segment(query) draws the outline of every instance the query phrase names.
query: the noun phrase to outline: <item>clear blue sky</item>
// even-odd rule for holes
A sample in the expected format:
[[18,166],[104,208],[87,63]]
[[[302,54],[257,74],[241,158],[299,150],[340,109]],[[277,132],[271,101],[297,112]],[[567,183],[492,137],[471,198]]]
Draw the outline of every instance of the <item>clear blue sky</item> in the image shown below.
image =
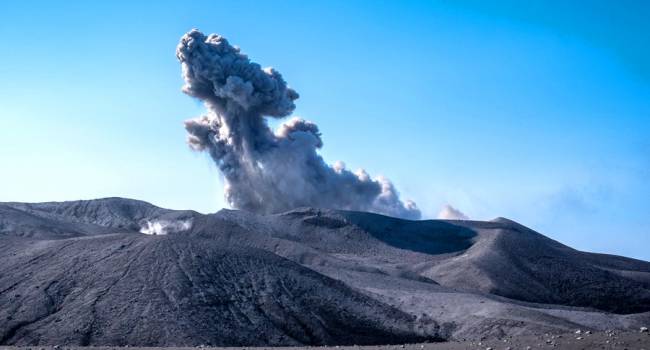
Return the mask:
[[289,1],[175,2],[85,1],[0,1],[0,201],[40,201],[121,196],[146,200],[165,207],[213,212],[224,206],[219,175],[205,154],[193,154],[186,146],[182,120],[201,114],[202,106],[180,92],[182,82],[174,51],[181,34],[194,27],[224,35],[263,66],[275,66],[301,95],[295,114],[318,123],[325,141],[323,155],[328,162],[343,160],[351,168],[364,167],[373,175],[382,174],[392,179],[404,196],[416,200],[426,217],[433,217],[446,202],[476,219],[509,217],[565,243],[583,250],[620,254],[650,260],[650,20],[650,3],[643,1],[409,1]]

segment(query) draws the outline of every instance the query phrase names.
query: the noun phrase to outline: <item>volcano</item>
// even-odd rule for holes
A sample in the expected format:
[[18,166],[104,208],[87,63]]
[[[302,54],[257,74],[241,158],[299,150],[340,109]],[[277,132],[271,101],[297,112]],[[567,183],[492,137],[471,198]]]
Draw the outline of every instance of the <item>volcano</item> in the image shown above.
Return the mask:
[[623,257],[577,251],[511,220],[500,218],[491,221],[447,220],[410,221],[371,213],[312,208],[301,208],[278,214],[260,214],[228,209],[211,214],[163,209],[139,200],[107,198],[98,200],[37,203],[0,202],[0,345],[68,345],[193,346],[201,344],[219,346],[358,345],[487,338],[526,334],[561,333],[577,329],[631,329],[650,323],[650,263]]

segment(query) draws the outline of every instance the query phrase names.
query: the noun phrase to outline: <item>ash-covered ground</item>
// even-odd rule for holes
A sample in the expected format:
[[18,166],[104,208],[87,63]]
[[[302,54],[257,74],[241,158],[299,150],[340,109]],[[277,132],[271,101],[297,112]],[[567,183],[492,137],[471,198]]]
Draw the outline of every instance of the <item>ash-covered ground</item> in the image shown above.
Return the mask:
[[[612,329],[632,349],[637,343],[647,347],[647,334],[638,331],[650,324],[650,262],[577,251],[507,219],[488,221],[409,221],[370,213],[304,208],[269,216],[227,209],[211,215],[163,209],[141,201],[118,198],[96,200],[53,203],[0,203],[0,344],[27,346],[275,346],[403,344],[449,342],[425,347],[448,349],[475,347],[507,348],[507,341],[529,341],[531,346],[550,347],[549,340],[570,349],[601,347],[587,344],[591,340],[609,349]],[[575,329],[592,332],[576,336]]]
[[[509,350],[520,349],[524,350],[545,349],[579,350],[598,349],[614,349],[645,350],[650,349],[650,336],[647,332],[637,331],[627,331],[621,332],[610,330],[599,332],[576,330],[575,332],[563,334],[550,334],[511,336],[498,339],[476,340],[466,340],[428,343],[358,346],[360,345],[344,346],[321,346],[265,347],[256,349],[283,350],[307,350],[311,349],[328,350],[452,350],[472,349],[483,350],[489,349],[494,350]],[[60,346],[56,345],[35,348],[27,346],[0,346],[0,350],[87,350],[91,349],[106,350],[123,350],[128,348],[122,347],[94,347]],[[129,350],[150,350],[163,349],[167,350],[178,349],[200,349],[211,350],[230,349],[247,350],[247,347],[209,347],[200,345],[196,347],[128,347]]]

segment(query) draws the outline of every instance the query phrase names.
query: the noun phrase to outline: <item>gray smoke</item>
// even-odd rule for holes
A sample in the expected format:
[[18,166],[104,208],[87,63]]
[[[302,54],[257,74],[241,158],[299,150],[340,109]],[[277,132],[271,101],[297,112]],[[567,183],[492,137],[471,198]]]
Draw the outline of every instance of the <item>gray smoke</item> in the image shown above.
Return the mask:
[[469,217],[467,216],[462,212],[456,208],[450,205],[446,204],[441,210],[438,214],[437,218],[439,219],[450,220],[469,220]]
[[199,151],[207,151],[224,175],[226,200],[232,207],[262,213],[276,213],[304,206],[376,212],[392,216],[414,219],[420,218],[420,212],[413,201],[400,201],[398,193],[390,181],[382,177],[372,178],[363,169],[356,172],[348,171],[341,161],[330,167],[317,152],[324,145],[317,124],[298,118],[293,118],[282,124],[275,132],[269,128],[265,117],[283,118],[293,113],[298,93],[287,86],[280,73],[271,68],[264,68],[253,62],[236,47],[231,46],[224,37],[214,34],[207,36],[197,30],[193,30],[183,36],[177,48],[177,56],[182,66],[182,73],[185,81],[184,92],[203,101],[208,111],[206,115],[185,122],[190,148]]

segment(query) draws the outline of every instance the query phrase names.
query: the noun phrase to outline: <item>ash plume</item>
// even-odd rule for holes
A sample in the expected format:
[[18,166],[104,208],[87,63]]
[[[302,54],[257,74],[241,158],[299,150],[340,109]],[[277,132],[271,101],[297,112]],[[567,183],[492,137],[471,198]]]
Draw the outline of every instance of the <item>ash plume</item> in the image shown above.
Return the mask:
[[447,204],[441,210],[438,214],[437,218],[439,219],[450,220],[467,220],[470,218],[462,212],[456,208],[452,206]]
[[223,37],[215,34],[205,35],[197,30],[192,30],[181,38],[176,54],[181,64],[184,81],[183,92],[204,101],[208,114],[185,122],[190,147],[195,150],[208,152],[224,176],[226,201],[233,207],[259,213],[276,213],[304,206],[376,212],[401,218],[418,219],[421,213],[413,201],[401,201],[397,191],[389,180],[381,177],[374,178],[361,169],[355,172],[349,171],[341,161],[332,166],[328,165],[317,151],[324,146],[317,124],[298,118],[293,118],[285,122],[274,131],[268,126],[266,117],[281,118],[291,115],[295,107],[294,102],[299,96],[297,92],[289,88],[279,72],[271,68],[263,68],[243,54]]

